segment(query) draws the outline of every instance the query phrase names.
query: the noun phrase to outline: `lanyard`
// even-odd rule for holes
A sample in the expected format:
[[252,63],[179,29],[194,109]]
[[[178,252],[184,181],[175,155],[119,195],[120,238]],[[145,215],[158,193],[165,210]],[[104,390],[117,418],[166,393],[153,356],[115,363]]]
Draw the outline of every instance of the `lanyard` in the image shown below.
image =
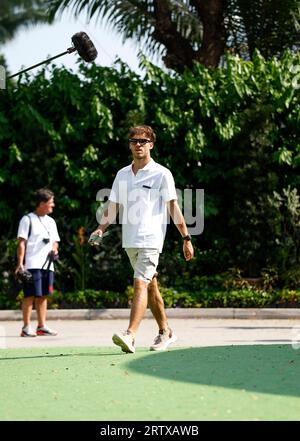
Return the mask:
[[36,214],[35,214],[38,218],[40,222],[46,231],[49,238],[50,238],[50,236],[49,232],[47,228],[44,224],[40,218],[40,216],[39,216]]

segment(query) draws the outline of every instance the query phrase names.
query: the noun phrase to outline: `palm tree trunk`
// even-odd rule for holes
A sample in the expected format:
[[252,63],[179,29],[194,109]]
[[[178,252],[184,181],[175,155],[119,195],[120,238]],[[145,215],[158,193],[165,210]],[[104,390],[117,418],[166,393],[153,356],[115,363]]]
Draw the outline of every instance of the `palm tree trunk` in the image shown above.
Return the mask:
[[215,68],[219,65],[220,59],[224,52],[227,36],[224,21],[224,14],[227,4],[227,0],[210,0],[209,2],[200,0],[193,0],[192,2],[197,11],[200,18],[203,24],[203,39],[201,47],[194,58],[207,67]]
[[224,24],[224,13],[226,8],[227,0],[210,0],[209,2],[201,0],[193,0],[191,1],[199,17],[199,25],[202,24],[203,28],[203,40],[200,50],[194,50],[191,45],[188,39],[184,38],[176,29],[176,24],[172,21],[171,10],[167,0],[154,0],[155,29],[151,35],[154,39],[165,46],[166,50],[166,54],[163,59],[166,66],[179,72],[183,71],[185,67],[192,68],[193,61],[197,61],[205,66],[214,68],[218,66],[221,56],[223,55],[226,42],[226,32]]

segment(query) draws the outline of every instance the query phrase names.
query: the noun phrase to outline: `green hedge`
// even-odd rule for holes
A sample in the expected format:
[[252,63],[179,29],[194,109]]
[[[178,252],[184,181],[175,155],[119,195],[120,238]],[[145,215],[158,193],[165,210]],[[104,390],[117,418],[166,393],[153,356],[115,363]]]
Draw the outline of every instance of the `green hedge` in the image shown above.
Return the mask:
[[174,281],[178,277],[182,279],[181,290],[189,292],[189,282],[199,276],[217,275],[233,267],[240,268],[243,277],[262,277],[263,268],[273,267],[278,276],[276,289],[300,287],[300,202],[299,198],[300,180],[299,66],[300,54],[286,52],[282,58],[266,61],[257,53],[250,63],[231,56],[227,57],[222,68],[211,70],[199,65],[181,75],[169,75],[144,60],[145,74],[143,78],[130,71],[126,65],[119,63],[113,68],[82,66],[80,76],[56,67],[49,73],[49,68],[30,79],[25,75],[15,84],[8,82],[6,91],[1,90],[0,111],[0,220],[1,224],[0,291],[5,297],[6,289],[4,273],[13,267],[17,227],[20,217],[32,207],[32,190],[47,185],[56,193],[56,208],[54,213],[62,240],[60,253],[61,259],[56,275],[56,286],[62,293],[95,290],[123,292],[131,282],[132,274],[126,255],[120,249],[120,225],[112,226],[101,250],[92,250],[85,242],[96,224],[95,214],[100,205],[96,200],[97,191],[102,188],[110,188],[117,170],[129,163],[131,157],[126,140],[128,127],[136,123],[148,123],[156,129],[158,140],[153,152],[154,158],[172,170],[178,188],[203,188],[205,192],[205,228],[203,234],[193,238],[196,254],[192,262],[186,263],[182,257],[182,242],[175,227],[169,227],[159,270],[163,286],[178,288]]
[[[276,291],[268,292],[261,290],[249,289],[214,291],[197,291],[193,292],[179,291],[173,288],[167,288],[161,287],[161,293],[167,308],[215,308],[219,307],[232,308],[262,308],[266,307],[279,308],[296,308],[300,307],[300,290],[291,290],[285,289]],[[88,290],[62,294],[61,292],[55,291],[49,300],[49,309],[88,309],[119,308],[127,308],[131,306],[131,301],[133,293],[131,285],[122,293],[112,291],[92,290]],[[22,291],[15,299],[8,299],[0,296],[0,309],[19,309],[21,305],[21,301],[23,297]]]

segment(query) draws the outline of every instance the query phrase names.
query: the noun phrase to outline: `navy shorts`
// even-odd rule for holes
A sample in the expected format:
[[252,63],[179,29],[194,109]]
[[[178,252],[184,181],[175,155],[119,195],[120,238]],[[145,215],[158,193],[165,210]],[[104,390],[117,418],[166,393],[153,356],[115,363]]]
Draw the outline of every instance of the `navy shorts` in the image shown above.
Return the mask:
[[25,283],[23,287],[24,297],[32,297],[30,296],[38,297],[47,296],[51,295],[53,291],[54,279],[54,272],[49,270],[35,269],[31,269],[27,270],[33,275],[33,282]]

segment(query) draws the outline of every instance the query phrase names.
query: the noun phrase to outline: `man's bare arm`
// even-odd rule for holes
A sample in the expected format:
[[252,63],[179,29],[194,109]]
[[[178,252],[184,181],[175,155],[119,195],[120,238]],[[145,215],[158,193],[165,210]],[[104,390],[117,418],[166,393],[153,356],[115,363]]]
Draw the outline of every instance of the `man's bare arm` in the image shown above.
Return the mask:
[[59,242],[55,241],[52,246],[52,252],[53,250],[55,254],[58,254]]
[[96,234],[97,235],[102,236],[110,224],[112,224],[115,220],[117,216],[119,209],[119,204],[111,201],[110,200],[107,207],[104,211],[99,224],[97,228],[92,234]]
[[[173,221],[180,233],[182,237],[188,236],[189,234],[184,217],[179,206],[177,202],[177,200],[172,200],[167,203],[168,209],[168,210]],[[194,255],[194,250],[191,241],[184,240],[183,243],[183,252],[184,256],[187,261],[192,259]]]
[[22,238],[18,238],[19,241],[16,254],[17,254],[17,265],[15,271],[16,274],[20,269],[23,269],[23,265],[24,261],[26,246],[26,239]]

